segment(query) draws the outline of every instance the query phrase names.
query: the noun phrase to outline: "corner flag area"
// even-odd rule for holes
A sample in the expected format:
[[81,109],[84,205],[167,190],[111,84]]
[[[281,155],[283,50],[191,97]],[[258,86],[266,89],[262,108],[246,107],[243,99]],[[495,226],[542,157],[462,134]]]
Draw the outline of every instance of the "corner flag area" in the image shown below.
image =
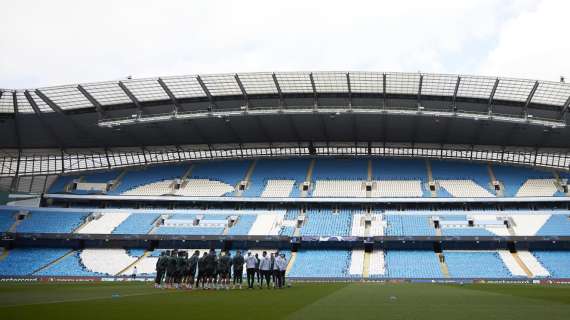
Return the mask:
[[203,290],[189,291],[152,288],[151,284],[138,282],[124,283],[0,283],[0,314],[2,319],[113,319],[338,319],[504,319],[542,319],[547,314],[549,319],[567,319],[570,312],[570,285],[468,284],[463,285],[398,283],[294,283],[292,287],[281,290],[265,289],[220,291],[214,290]]

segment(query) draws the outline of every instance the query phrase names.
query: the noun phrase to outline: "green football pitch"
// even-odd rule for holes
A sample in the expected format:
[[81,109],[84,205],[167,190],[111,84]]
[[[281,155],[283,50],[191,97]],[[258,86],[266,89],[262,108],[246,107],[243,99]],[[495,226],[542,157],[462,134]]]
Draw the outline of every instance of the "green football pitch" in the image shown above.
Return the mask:
[[150,283],[0,283],[0,320],[38,319],[152,319],[156,320],[169,319],[262,319],[266,320],[285,319],[499,319],[570,319],[570,286],[558,285],[544,286],[515,284],[511,285],[487,284],[459,285],[429,284],[335,283],[296,283],[290,288],[279,290],[185,291],[154,289]]

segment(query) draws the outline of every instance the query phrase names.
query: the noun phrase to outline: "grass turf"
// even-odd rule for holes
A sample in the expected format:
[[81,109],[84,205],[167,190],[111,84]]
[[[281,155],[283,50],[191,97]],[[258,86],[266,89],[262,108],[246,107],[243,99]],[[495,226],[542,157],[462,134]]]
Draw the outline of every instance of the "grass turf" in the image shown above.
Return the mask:
[[0,283],[0,318],[4,320],[21,319],[124,319],[272,319],[476,319],[568,319],[570,315],[570,286],[500,285],[496,284],[458,285],[418,284],[314,283],[295,284],[292,288],[281,290],[186,291],[153,289],[149,283]]

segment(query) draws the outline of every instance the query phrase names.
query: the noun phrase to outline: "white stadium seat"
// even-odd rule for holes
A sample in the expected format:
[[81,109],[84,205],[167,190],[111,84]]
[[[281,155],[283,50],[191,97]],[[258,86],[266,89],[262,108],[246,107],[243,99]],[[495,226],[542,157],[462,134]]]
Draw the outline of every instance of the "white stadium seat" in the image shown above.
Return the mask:
[[268,180],[264,190],[261,194],[261,197],[289,197],[293,188],[295,184],[295,180]]
[[183,184],[179,190],[176,190],[175,194],[181,196],[223,196],[234,191],[234,187],[228,184],[219,181],[215,181],[207,179],[190,179],[183,183]]
[[529,179],[521,186],[516,194],[517,197],[550,197],[554,195],[558,190],[555,184],[556,179]]
[[313,197],[366,197],[366,189],[363,185],[363,181],[345,180],[317,180],[312,194]]
[[374,197],[422,197],[423,193],[421,185],[421,181],[417,180],[381,180],[379,181],[374,181],[371,196]]
[[484,188],[471,180],[437,180],[437,183],[443,188],[450,194],[454,197],[494,197],[494,195]]
[[104,212],[106,213],[101,213],[100,217],[91,221],[78,231],[76,233],[85,234],[110,234],[113,230],[130,216],[130,213],[126,212]]

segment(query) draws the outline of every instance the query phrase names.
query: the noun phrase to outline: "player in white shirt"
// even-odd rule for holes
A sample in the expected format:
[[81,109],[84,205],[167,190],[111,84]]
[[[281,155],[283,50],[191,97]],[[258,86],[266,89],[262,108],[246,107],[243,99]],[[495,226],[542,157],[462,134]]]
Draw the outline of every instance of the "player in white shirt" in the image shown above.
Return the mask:
[[267,286],[268,290],[270,288],[271,276],[271,261],[269,257],[267,257],[267,253],[268,252],[264,251],[260,260],[260,264],[259,266],[262,278],[261,281],[261,286],[259,287],[263,288],[263,281],[265,278]]
[[255,270],[257,262],[257,260],[254,255],[251,254],[249,251],[245,260],[246,265],[247,281],[249,290],[254,288],[255,276]]

